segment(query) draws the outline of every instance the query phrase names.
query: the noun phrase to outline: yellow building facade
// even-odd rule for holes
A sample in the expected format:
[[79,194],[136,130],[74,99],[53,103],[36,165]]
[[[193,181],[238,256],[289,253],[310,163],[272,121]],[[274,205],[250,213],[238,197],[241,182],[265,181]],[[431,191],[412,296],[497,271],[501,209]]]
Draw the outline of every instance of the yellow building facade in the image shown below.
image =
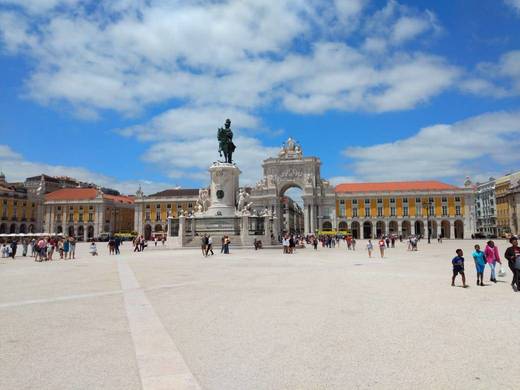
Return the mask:
[[129,233],[134,230],[134,201],[132,197],[104,193],[100,190],[95,188],[69,188],[58,190],[45,195],[44,231],[50,233],[61,233],[65,235],[76,237],[80,240],[86,240],[98,237],[102,234]]
[[134,223],[136,234],[143,235],[146,239],[150,239],[154,236],[162,236],[168,233],[168,217],[171,216],[177,217],[180,213],[187,214],[194,213],[199,194],[199,189],[170,189],[146,196],[140,191],[136,194],[135,201]]
[[11,185],[5,181],[5,176],[0,173],[0,234],[28,233],[37,231],[37,213],[39,204],[38,200],[34,197],[22,186]]
[[460,188],[439,182],[429,181],[425,182],[353,183],[340,184],[336,188],[336,218],[338,231],[348,231],[356,238],[373,238],[391,234],[407,237],[412,234],[436,238],[441,236],[445,238],[468,238],[472,233],[472,201],[473,191],[468,188]]

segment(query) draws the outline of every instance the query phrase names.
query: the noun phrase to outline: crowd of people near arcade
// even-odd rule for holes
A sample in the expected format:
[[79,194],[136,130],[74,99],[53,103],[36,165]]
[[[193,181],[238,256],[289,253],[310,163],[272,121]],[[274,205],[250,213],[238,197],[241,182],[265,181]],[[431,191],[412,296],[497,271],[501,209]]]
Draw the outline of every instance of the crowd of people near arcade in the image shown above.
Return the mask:
[[3,259],[9,257],[13,259],[18,255],[18,246],[21,245],[21,257],[32,257],[35,261],[39,262],[57,260],[70,260],[75,259],[76,249],[76,240],[74,237],[52,236],[43,236],[41,237],[25,238],[20,240],[14,239],[3,243],[0,250]]

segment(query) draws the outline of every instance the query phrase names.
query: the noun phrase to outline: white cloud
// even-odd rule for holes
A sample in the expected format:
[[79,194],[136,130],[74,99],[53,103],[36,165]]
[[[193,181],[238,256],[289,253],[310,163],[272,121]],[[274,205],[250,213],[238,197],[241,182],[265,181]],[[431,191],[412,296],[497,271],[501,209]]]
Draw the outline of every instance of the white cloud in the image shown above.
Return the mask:
[[[436,73],[438,89],[422,82],[423,75],[403,69],[399,79],[392,84],[405,56],[414,64],[417,59],[434,57],[425,53],[401,53],[400,45],[435,29],[435,17],[429,12],[415,11],[392,0],[374,15],[369,14],[364,0],[324,1],[284,0],[212,2],[155,1],[131,2],[122,1],[97,3],[79,2],[70,8],[73,1],[46,0],[37,7],[30,1],[3,1],[41,12],[28,19],[23,12],[4,10],[0,15],[4,20],[0,25],[4,47],[12,53],[22,53],[35,59],[35,67],[27,79],[27,95],[44,104],[65,102],[74,106],[80,115],[88,117],[96,110],[110,109],[137,116],[145,106],[174,99],[176,105],[208,105],[231,106],[243,110],[252,110],[281,101],[286,109],[297,112],[323,112],[329,108],[341,110],[373,110],[374,100],[384,100],[388,88],[407,102],[393,105],[383,101],[374,110],[388,110],[409,108],[422,103],[449,87],[453,82],[453,68],[443,61],[429,61],[428,66]],[[318,91],[307,88],[309,84],[318,84],[324,79],[340,79],[343,88],[332,91]],[[368,37],[364,48],[348,43],[348,39],[337,39],[353,33]],[[352,85],[353,75],[375,75],[375,81]],[[379,51],[388,46],[395,46],[384,60],[365,48]],[[312,49],[304,54],[294,46],[297,41]]]
[[335,186],[342,183],[349,183],[358,182],[359,180],[357,177],[353,176],[334,176],[329,179],[329,183],[330,182],[332,186]]
[[520,0],[504,0],[506,4],[513,8],[514,10],[520,14]]
[[[204,185],[209,183],[208,169],[211,164],[219,159],[218,146],[215,135],[208,137],[195,137],[191,140],[164,142],[158,143],[152,146],[143,157],[144,161],[159,165],[173,179],[185,178],[197,181]],[[262,161],[268,157],[276,155],[279,149],[262,145],[258,139],[240,135],[235,130],[234,142],[237,146],[233,159],[241,169],[242,173],[240,180],[241,185],[252,185],[260,179],[262,174],[261,167]]]
[[0,145],[0,169],[6,176],[7,182],[22,182],[28,177],[39,175],[43,173],[52,176],[69,176],[85,182],[93,183],[105,187],[114,188],[124,194],[134,194],[140,185],[145,193],[153,193],[164,189],[173,187],[172,183],[164,183],[147,180],[122,180],[102,174],[94,172],[82,167],[76,166],[72,166],[54,165],[26,160],[23,156],[13,150],[7,145]]
[[497,98],[516,96],[520,96],[520,49],[504,53],[496,63],[482,62],[477,65],[473,76],[469,77],[461,83],[460,87],[463,91],[479,95],[489,96]]
[[433,178],[454,178],[461,179],[467,175],[471,176],[482,175],[489,176],[485,171],[496,172],[498,167],[502,167],[506,170],[520,163],[520,156],[517,152],[520,142],[520,111],[515,112],[500,112],[484,114],[451,124],[439,124],[421,129],[417,134],[411,137],[393,142],[366,147],[352,147],[345,150],[344,154],[352,160],[352,170],[356,177],[362,180],[418,179]]
[[382,112],[409,109],[424,103],[453,86],[461,71],[440,57],[406,46],[419,38],[435,35],[439,28],[433,13],[410,8],[391,0],[382,8],[366,7],[368,0],[291,0],[167,1],[159,0],[94,2],[69,0],[45,0],[39,4],[26,0],[3,0],[4,4],[15,4],[18,8],[0,8],[0,37],[5,51],[13,55],[26,55],[34,64],[26,80],[26,95],[42,104],[68,105],[81,118],[94,118],[105,110],[113,110],[136,118],[151,105],[160,104],[163,111],[150,120],[117,131],[151,144],[143,159],[154,163],[171,178],[189,178],[202,182],[207,179],[206,168],[216,158],[214,132],[227,116],[231,118],[240,138],[236,159],[245,173],[243,180],[250,184],[259,177],[261,160],[277,151],[264,145],[251,132],[263,128],[258,112],[271,107],[296,113],[322,113],[328,110]]
[[260,122],[258,118],[248,113],[234,107],[224,106],[206,106],[202,107],[194,106],[187,106],[169,110],[153,118],[150,122],[133,126],[118,130],[119,133],[126,136],[134,136],[142,140],[157,140],[161,139],[168,140],[192,140],[205,137],[215,138],[217,131],[217,126],[222,127],[226,118],[232,118],[232,125],[237,128],[244,129],[253,129],[261,127]]

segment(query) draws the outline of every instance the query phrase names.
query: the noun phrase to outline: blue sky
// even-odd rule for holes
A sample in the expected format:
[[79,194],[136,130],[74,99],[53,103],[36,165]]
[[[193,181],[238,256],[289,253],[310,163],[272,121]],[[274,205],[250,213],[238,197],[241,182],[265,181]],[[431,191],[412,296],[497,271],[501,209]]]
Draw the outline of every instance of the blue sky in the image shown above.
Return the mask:
[[434,179],[460,184],[467,175],[478,181],[519,167],[520,97],[520,0],[438,1],[301,0],[227,1],[139,1],[117,0],[102,3],[77,0],[0,0],[0,168],[12,181],[43,172],[57,175],[66,174],[133,193],[141,183],[146,193],[172,186],[196,187],[208,184],[207,166],[218,158],[215,132],[227,117],[231,118],[238,147],[236,160],[243,172],[242,184],[252,184],[260,178],[262,159],[276,154],[282,142],[290,136],[300,141],[305,155],[321,157],[323,176],[335,182]]

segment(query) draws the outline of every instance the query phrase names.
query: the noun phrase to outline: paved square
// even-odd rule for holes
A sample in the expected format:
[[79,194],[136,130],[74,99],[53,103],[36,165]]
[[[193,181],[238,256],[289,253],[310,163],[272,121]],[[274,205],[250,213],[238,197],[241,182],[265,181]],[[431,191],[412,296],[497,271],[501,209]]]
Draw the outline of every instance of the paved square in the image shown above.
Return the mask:
[[[153,246],[142,253],[133,253],[126,243],[120,256],[109,256],[101,243],[99,257],[88,256],[86,244],[78,245],[78,260],[36,263],[29,259],[0,259],[0,389],[170,389],[174,388],[233,389],[345,389],[349,388],[402,389],[434,388],[481,389],[516,389],[520,380],[518,365],[519,344],[515,337],[520,319],[520,293],[513,293],[510,287],[511,272],[497,283],[483,287],[475,286],[476,275],[471,257],[472,241],[446,241],[442,244],[421,242],[418,252],[408,252],[404,243],[387,251],[387,259],[368,259],[364,242],[359,240],[357,252],[346,251],[346,247],[297,250],[295,255],[283,255],[280,250],[232,250],[231,254],[203,258],[198,250],[174,250]],[[450,287],[451,260],[457,247],[464,248],[469,289]],[[499,241],[500,254],[504,252],[507,243]]]

